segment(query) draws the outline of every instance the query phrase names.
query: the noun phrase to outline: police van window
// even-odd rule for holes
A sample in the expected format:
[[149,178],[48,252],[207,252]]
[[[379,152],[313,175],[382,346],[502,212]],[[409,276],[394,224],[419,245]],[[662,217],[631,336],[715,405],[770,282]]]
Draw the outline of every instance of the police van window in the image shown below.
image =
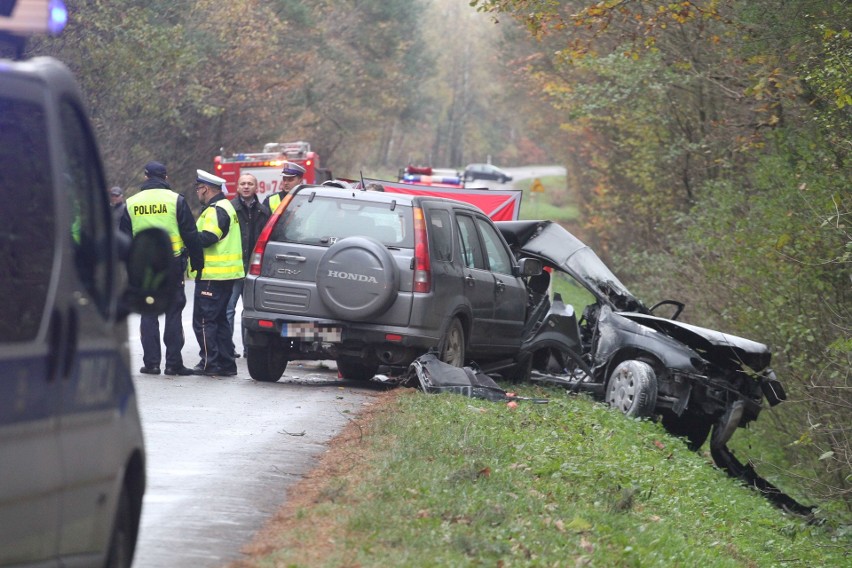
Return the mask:
[[[3,316],[0,320],[0,343],[34,341],[44,318],[55,250],[54,207],[46,131],[45,116],[41,107],[32,103],[0,97],[0,193],[4,204],[0,209],[0,295],[3,301]],[[21,189],[26,191],[27,199],[19,199]]]
[[110,308],[110,289],[112,285],[112,272],[110,248],[112,244],[113,234],[112,220],[104,181],[97,156],[97,150],[92,137],[86,126],[81,110],[71,100],[64,100],[59,108],[66,155],[68,159],[67,168],[61,181],[67,194],[69,211],[71,218],[71,236],[75,251],[75,263],[80,280],[102,314],[107,315]]

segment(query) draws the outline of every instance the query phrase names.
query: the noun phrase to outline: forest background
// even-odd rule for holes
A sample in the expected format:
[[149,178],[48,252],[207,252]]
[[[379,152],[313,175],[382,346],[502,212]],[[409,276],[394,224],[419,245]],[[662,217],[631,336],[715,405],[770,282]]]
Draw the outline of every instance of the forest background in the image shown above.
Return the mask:
[[68,0],[69,24],[60,37],[30,42],[28,55],[50,54],[61,58],[79,77],[92,112],[111,184],[138,187],[142,165],[153,158],[167,163],[175,188],[193,202],[194,169],[210,169],[215,154],[258,150],[269,141],[307,140],[338,177],[390,173],[409,163],[461,168],[467,163],[489,160],[501,166],[562,164],[582,218],[575,230],[607,259],[629,287],[647,299],[674,298],[688,303],[683,319],[765,342],[774,352],[773,366],[788,391],[789,401],[763,414],[741,441],[762,473],[800,498],[846,518],[852,514],[852,332],[852,238],[850,234],[852,121],[852,3],[841,0],[703,0],[672,2],[649,0],[228,0]]

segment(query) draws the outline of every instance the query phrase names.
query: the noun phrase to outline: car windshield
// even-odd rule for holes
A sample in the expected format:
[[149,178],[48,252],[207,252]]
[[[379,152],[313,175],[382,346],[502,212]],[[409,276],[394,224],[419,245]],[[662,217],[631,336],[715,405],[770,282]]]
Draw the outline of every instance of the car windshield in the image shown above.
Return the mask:
[[277,224],[271,235],[271,240],[325,246],[329,246],[346,237],[361,236],[373,238],[387,246],[405,248],[413,248],[412,214],[410,206],[387,203],[366,202],[356,198],[350,199],[323,197],[304,192],[295,196]]

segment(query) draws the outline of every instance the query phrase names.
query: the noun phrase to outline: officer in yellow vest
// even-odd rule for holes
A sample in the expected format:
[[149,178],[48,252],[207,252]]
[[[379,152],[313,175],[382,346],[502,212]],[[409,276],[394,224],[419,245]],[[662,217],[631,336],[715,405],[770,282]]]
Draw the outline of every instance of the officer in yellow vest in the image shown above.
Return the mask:
[[[165,375],[193,375],[192,371],[184,366],[181,352],[185,343],[182,319],[182,311],[186,304],[184,277],[188,257],[193,266],[203,266],[203,255],[192,211],[183,196],[172,190],[168,182],[166,166],[153,160],[144,167],[145,182],[141,185],[141,191],[126,200],[126,207],[119,220],[119,229],[131,236],[149,227],[157,227],[165,230],[171,238],[174,260],[174,276],[180,285],[175,287],[175,295],[165,315],[165,322],[162,339],[165,346]],[[146,374],[159,375],[162,357],[158,316],[141,315],[140,334],[143,350],[143,366],[139,372]]]
[[294,162],[285,162],[282,171],[282,179],[280,185],[281,191],[272,194],[265,199],[264,204],[273,214],[284,197],[296,186],[302,183],[304,175],[306,171],[304,167]]
[[204,252],[203,270],[196,273],[193,319],[193,329],[199,344],[201,361],[192,369],[199,375],[233,376],[237,374],[231,329],[227,316],[227,306],[232,293],[234,283],[245,276],[243,261],[241,232],[235,209],[223,192],[224,179],[202,170],[197,170],[196,189],[200,202],[206,206],[197,220],[199,239]]

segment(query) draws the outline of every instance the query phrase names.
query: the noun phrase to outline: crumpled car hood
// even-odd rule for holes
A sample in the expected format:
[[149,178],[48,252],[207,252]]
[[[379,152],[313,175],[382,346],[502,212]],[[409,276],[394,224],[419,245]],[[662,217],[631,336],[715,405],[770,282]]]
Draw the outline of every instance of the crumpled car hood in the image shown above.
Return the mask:
[[642,325],[652,328],[673,338],[690,347],[707,359],[719,363],[727,359],[737,366],[744,365],[755,371],[763,370],[770,364],[771,353],[768,347],[761,343],[737,336],[673,320],[640,313],[619,312],[620,315]]
[[518,248],[526,255],[538,258],[550,265],[569,274],[582,283],[602,302],[610,306],[619,314],[641,325],[657,330],[688,346],[706,358],[719,364],[730,363],[738,367],[744,365],[756,372],[765,368],[770,364],[771,355],[767,346],[747,339],[669,319],[652,316],[646,306],[629,291],[590,248],[561,226],[551,221],[515,221],[496,223],[509,245]]

